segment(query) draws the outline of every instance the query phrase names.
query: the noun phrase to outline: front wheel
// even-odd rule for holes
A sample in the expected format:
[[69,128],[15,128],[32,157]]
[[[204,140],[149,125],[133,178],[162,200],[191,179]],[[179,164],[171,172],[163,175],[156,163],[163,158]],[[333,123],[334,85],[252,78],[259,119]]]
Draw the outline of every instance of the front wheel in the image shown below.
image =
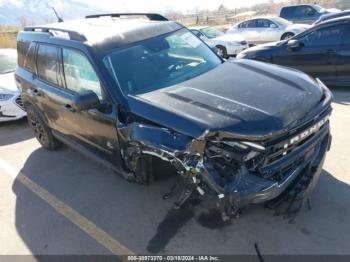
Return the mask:
[[61,144],[53,135],[50,128],[46,125],[42,118],[35,108],[32,106],[28,106],[27,109],[27,118],[29,125],[32,129],[34,131],[34,135],[43,148],[47,149],[48,150],[54,150],[58,148]]
[[289,32],[284,34],[283,34],[281,38],[281,40],[286,40],[291,38],[296,34]]
[[223,46],[216,46],[217,50],[217,54],[222,57],[224,58],[228,58],[227,51],[227,49]]

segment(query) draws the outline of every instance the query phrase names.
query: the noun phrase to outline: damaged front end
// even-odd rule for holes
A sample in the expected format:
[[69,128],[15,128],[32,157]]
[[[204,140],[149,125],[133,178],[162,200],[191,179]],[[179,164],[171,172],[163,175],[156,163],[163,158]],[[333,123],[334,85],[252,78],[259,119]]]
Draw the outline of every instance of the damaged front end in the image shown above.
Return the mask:
[[[207,132],[195,139],[160,126],[145,122],[141,124],[135,121],[118,128],[125,168],[129,172],[128,179],[144,184],[148,184],[153,180],[152,173],[153,160],[157,159],[167,162],[180,176],[181,180],[173,187],[172,191],[181,183],[181,193],[175,204],[175,208],[179,208],[189,199],[194,196],[204,199],[209,198],[214,201],[222,216],[223,220],[227,220],[239,214],[240,210],[247,205],[266,202],[271,207],[275,207],[288,198],[292,202],[296,200],[304,200],[308,194],[317,182],[322,166],[326,152],[329,148],[331,140],[328,117],[331,111],[331,107],[299,126],[279,134],[263,138],[259,140],[247,140],[227,132]],[[291,209],[292,204],[287,208]]]

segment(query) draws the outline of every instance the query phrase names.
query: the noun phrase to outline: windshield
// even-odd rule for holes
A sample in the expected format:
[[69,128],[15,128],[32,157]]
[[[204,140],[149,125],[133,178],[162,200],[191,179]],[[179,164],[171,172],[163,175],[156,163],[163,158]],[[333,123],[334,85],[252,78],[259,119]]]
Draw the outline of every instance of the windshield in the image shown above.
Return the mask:
[[222,35],[224,35],[224,33],[215,28],[211,27],[208,27],[204,28],[200,30],[206,37],[210,38],[214,38],[218,37]]
[[10,50],[0,50],[0,74],[2,74],[14,71],[16,67],[17,63],[17,54],[16,50],[8,49]]
[[103,61],[107,69],[117,84],[121,89],[125,96],[129,94],[136,95],[146,93],[183,82],[211,70],[220,64],[222,61],[214,52],[201,41],[186,29],[182,29],[177,31],[136,43],[133,46],[113,52],[105,57]]
[[274,19],[273,17],[273,21],[274,21],[280,25],[287,26],[292,25],[293,23],[285,19],[279,17],[275,17]]
[[312,5],[312,6],[317,12],[321,13],[325,13],[328,11],[322,7],[318,5]]

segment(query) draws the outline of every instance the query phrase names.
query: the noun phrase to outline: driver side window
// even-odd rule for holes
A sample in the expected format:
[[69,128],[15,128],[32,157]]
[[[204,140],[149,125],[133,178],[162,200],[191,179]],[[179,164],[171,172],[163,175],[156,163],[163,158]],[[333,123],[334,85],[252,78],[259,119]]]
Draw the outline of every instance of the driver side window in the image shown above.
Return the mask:
[[63,62],[66,85],[68,89],[78,93],[86,90],[90,90],[94,92],[99,98],[101,100],[103,99],[101,85],[96,73],[88,60],[84,55],[79,52],[73,50],[67,49],[63,49]]
[[339,26],[332,26],[315,30],[312,32],[299,39],[299,41],[303,43],[303,45],[308,46],[325,46],[336,45],[340,45],[344,34],[347,28],[343,25]]
[[306,18],[314,15],[315,11],[314,9],[309,6],[300,6],[300,7],[296,9],[296,15],[297,17]]
[[239,28],[245,29],[246,28],[255,28],[257,27],[256,22],[258,20],[247,20],[249,21],[242,22],[239,26]]

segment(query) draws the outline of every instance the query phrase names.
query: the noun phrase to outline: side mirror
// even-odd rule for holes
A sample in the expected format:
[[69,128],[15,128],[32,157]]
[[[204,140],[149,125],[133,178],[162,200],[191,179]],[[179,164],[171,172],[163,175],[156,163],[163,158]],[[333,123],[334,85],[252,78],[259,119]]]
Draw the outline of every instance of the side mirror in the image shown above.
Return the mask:
[[96,108],[100,105],[100,101],[98,97],[94,92],[90,90],[86,90],[75,95],[74,100],[71,106],[74,110],[78,111],[82,111],[91,109]]
[[274,29],[278,27],[276,24],[270,24],[270,28],[273,28]]
[[292,51],[297,49],[301,47],[302,46],[301,42],[297,41],[299,40],[293,39],[291,40],[289,40],[287,44],[288,49]]

